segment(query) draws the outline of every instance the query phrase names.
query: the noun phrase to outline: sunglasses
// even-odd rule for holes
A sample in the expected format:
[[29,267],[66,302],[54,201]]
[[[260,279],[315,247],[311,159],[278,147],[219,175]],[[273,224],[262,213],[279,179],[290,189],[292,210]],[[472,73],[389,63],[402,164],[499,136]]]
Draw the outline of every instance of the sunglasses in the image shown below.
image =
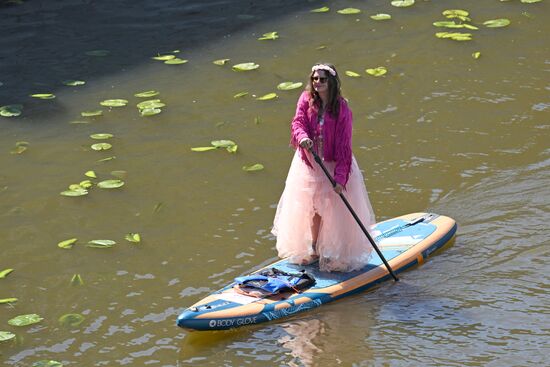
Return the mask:
[[312,77],[312,80],[315,82],[326,83],[328,79],[327,77]]

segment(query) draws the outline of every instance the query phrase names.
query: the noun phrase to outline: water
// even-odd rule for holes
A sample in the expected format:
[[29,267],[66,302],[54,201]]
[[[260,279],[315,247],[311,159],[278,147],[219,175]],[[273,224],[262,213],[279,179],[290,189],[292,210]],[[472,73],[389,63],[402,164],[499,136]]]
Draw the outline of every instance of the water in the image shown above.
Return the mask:
[[[67,365],[220,365],[467,366],[542,366],[549,351],[548,267],[549,173],[549,65],[547,3],[422,1],[407,9],[394,8],[385,1],[292,2],[275,4],[164,2],[108,10],[108,4],[83,2],[79,4],[31,2],[0,8],[2,29],[8,29],[10,37],[2,37],[0,104],[24,103],[23,117],[0,120],[0,187],[0,270],[13,267],[15,271],[0,282],[0,298],[17,297],[18,303],[0,306],[0,329],[17,333],[18,341],[0,343],[0,357],[7,366],[28,366],[40,359],[55,359]],[[189,333],[174,326],[179,311],[244,272],[275,259],[274,242],[269,230],[293,151],[288,148],[289,123],[300,91],[278,91],[278,100],[261,102],[252,98],[271,92],[282,81],[303,81],[311,64],[320,60],[335,62],[341,74],[348,69],[362,74],[362,78],[343,77],[344,92],[354,112],[354,152],[364,173],[371,200],[379,220],[415,211],[432,211],[453,217],[460,224],[456,240],[421,267],[401,275],[401,280],[291,319],[224,333]],[[474,41],[460,43],[434,38],[433,21],[443,20],[442,10],[456,8],[468,9],[477,26],[485,20],[505,17],[513,21],[508,28],[473,30]],[[125,187],[114,191],[92,189],[87,197],[67,198],[59,195],[68,185],[85,179],[84,172],[93,169],[100,179],[112,178],[111,171],[126,170]],[[144,119],[137,114],[135,92],[156,89],[167,106],[160,115]],[[108,98],[127,98],[130,104],[93,119],[79,117],[81,111],[99,108],[98,102]],[[194,153],[189,148],[208,145],[212,139],[232,139],[240,145],[237,155],[222,151]],[[6,324],[10,318],[27,313],[39,313],[45,321],[19,330]],[[90,133],[112,132],[113,150],[92,152]],[[180,56],[190,63],[173,67],[150,59],[153,55],[181,48]],[[65,313],[82,313],[87,319],[77,328],[60,327],[57,319]],[[248,74],[231,72],[231,64],[255,61],[261,68]],[[117,240],[115,248],[102,250],[83,246],[91,239]],[[390,70],[385,78],[368,77],[363,69],[383,65]],[[55,244],[72,236],[80,239],[72,250],[59,250]],[[260,34],[277,30],[282,38],[271,42],[256,41]],[[30,100],[28,93],[55,92],[55,100]],[[128,232],[139,232],[144,240],[137,246],[123,241]],[[341,16],[334,11],[346,7],[362,8],[360,16]],[[60,80],[83,78],[87,85],[71,88],[60,85]],[[19,155],[10,154],[17,141],[29,141],[28,150]],[[110,49],[107,57],[86,57],[84,50]],[[267,169],[247,174],[240,167],[259,162]],[[392,21],[374,22],[368,14],[391,13]],[[332,9],[329,14],[310,14],[307,10],[326,5]],[[74,273],[82,274],[84,286],[69,285]],[[221,67],[210,62],[229,57],[229,64]],[[232,96],[243,90],[251,94],[241,99]],[[75,120],[89,120],[90,124],[69,124]],[[113,155],[113,161],[96,162]],[[470,54],[481,51],[478,61]]]

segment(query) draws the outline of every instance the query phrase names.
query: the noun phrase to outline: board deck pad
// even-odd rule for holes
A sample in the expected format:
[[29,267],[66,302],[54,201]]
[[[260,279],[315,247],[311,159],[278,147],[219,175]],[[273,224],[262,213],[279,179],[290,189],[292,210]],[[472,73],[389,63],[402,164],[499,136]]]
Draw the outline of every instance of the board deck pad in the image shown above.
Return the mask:
[[[254,297],[238,293],[234,289],[235,281],[201,300],[185,310],[178,316],[177,325],[181,327],[196,330],[219,330],[259,323],[293,315],[357,292],[365,290],[386,279],[391,279],[389,273],[377,253],[373,250],[368,264],[360,270],[349,272],[324,272],[319,270],[317,262],[307,266],[292,264],[286,259],[280,260],[261,269],[274,268],[290,273],[297,273],[304,270],[314,277],[317,283],[300,293],[292,291],[263,298]],[[414,213],[382,222],[377,224],[374,229],[382,233],[374,239],[395,273],[421,262],[434,251],[441,247],[453,237],[456,231],[456,222],[451,218],[431,213]]]

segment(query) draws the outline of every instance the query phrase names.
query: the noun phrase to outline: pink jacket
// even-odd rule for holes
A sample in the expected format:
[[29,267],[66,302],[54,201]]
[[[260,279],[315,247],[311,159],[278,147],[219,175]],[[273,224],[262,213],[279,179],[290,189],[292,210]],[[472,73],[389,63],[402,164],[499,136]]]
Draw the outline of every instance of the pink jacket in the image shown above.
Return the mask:
[[[334,118],[329,112],[325,111],[323,133],[323,143],[324,149],[323,156],[326,161],[335,161],[334,179],[338,183],[345,187],[348,180],[350,172],[352,159],[351,138],[352,140],[352,113],[345,99],[340,98],[340,109],[338,118]],[[297,103],[296,112],[291,125],[291,145],[300,150],[301,157],[308,166],[312,167],[315,162],[309,162],[304,149],[299,146],[299,142],[306,137],[314,140],[317,123],[317,118],[318,110],[317,106],[310,105],[310,96],[308,91],[304,91],[301,95]]]

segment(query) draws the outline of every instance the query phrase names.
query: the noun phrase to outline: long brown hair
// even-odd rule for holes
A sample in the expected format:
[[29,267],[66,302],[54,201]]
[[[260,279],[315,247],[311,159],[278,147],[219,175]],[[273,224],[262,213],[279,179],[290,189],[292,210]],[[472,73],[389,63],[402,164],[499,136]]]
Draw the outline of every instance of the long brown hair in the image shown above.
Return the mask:
[[[337,118],[339,114],[340,100],[342,98],[341,87],[341,83],[338,72],[333,64],[327,63],[318,63],[314,65],[314,67],[318,65],[325,65],[329,67],[335,71],[336,75],[334,76],[329,72],[325,70],[319,69],[324,71],[327,77],[328,87],[328,101],[326,106],[327,110],[333,117]],[[309,77],[308,83],[306,89],[310,94],[310,101],[317,109],[321,106],[322,102],[320,96],[315,90],[313,86],[313,75],[316,70],[312,70]]]

